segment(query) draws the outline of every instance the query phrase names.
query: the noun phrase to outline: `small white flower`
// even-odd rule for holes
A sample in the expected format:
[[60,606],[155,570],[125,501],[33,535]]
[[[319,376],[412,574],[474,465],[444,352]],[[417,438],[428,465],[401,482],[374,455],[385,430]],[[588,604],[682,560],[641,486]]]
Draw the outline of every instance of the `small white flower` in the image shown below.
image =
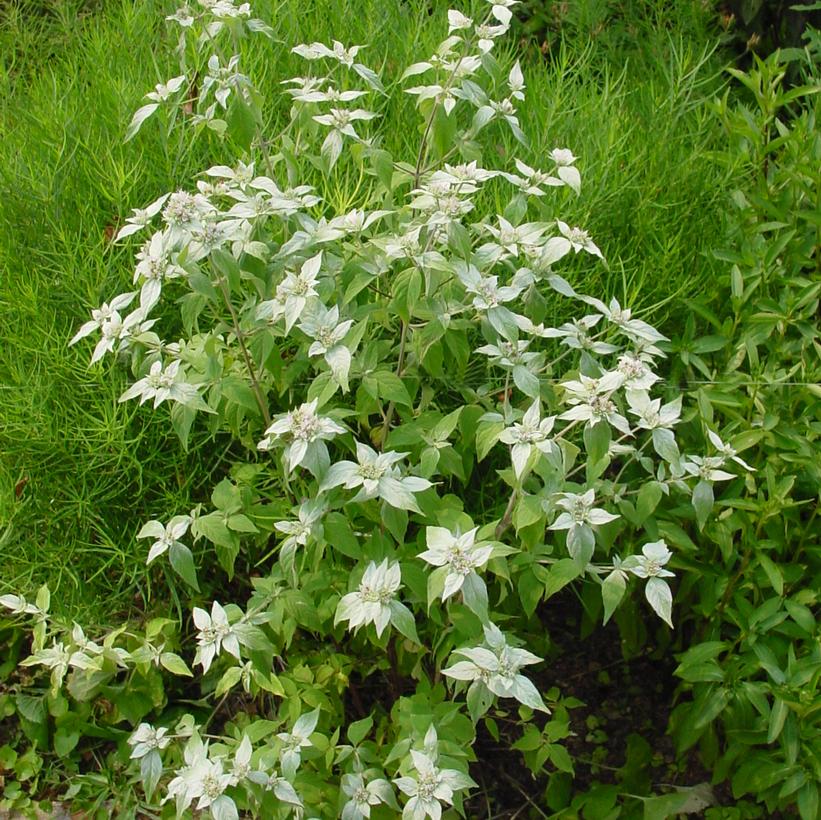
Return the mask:
[[31,656],[21,661],[20,666],[27,666],[42,665],[51,670],[51,677],[52,687],[56,690],[61,686],[70,662],[71,654],[64,643],[54,640],[51,647],[38,650]]
[[406,776],[397,778],[393,781],[399,789],[410,798],[402,813],[403,820],[423,820],[428,817],[437,820],[442,816],[442,804],[452,805],[454,792],[460,789],[470,788],[474,784],[472,780],[457,770],[449,769],[439,769],[428,755],[411,749],[411,753],[416,777]]
[[169,745],[171,738],[166,736],[168,732],[168,728],[162,727],[156,729],[147,723],[141,723],[127,741],[133,748],[130,757],[132,759],[139,759],[147,755],[154,750],[163,750]]
[[451,9],[447,11],[448,25],[448,34],[450,34],[456,30],[462,30],[470,28],[473,24],[473,20],[457,10]]
[[191,522],[190,515],[180,515],[172,518],[167,525],[163,525],[159,520],[154,520],[147,522],[136,536],[138,538],[155,538],[154,542],[150,548],[146,563],[149,564],[155,559],[166,552],[170,547],[176,544],[183,546],[179,540],[185,535]]
[[640,390],[647,391],[660,379],[640,356],[629,352],[620,356],[616,370],[622,375],[622,386],[628,390]]
[[212,606],[210,617],[206,611],[198,607],[193,608],[193,620],[199,632],[197,639],[198,646],[195,657],[194,663],[202,665],[204,674],[208,671],[212,662],[220,653],[223,648],[235,658],[240,659],[240,647],[238,638],[228,621],[226,610],[215,600]]
[[370,811],[372,807],[386,803],[395,807],[395,800],[389,782],[380,778],[372,780],[366,784],[362,774],[344,774],[341,779],[342,792],[350,798],[343,807],[340,820],[363,820],[363,818],[370,818]]
[[325,511],[325,506],[314,500],[302,503],[298,510],[296,521],[279,521],[274,524],[274,529],[287,535],[280,546],[283,551],[300,546],[305,546],[310,538],[316,533],[318,523]]
[[[160,83],[155,86],[155,90],[145,95],[146,98],[158,103],[165,102],[169,99],[181,89],[186,80],[186,76],[182,75],[172,78],[166,83]],[[155,212],[159,211],[159,206]]]
[[183,28],[189,28],[194,24],[195,19],[191,10],[187,4],[182,5],[177,11],[170,15],[166,16],[165,20],[175,22]]
[[663,568],[673,556],[666,543],[663,539],[655,542],[646,543],[642,548],[642,555],[629,557],[622,563],[622,567],[628,570],[638,577],[644,579],[654,577],[674,577],[673,573]]
[[642,548],[642,555],[628,556],[621,564],[621,568],[630,572],[640,578],[647,579],[645,586],[645,597],[653,609],[666,623],[672,627],[672,592],[664,578],[673,577],[673,573],[663,568],[672,556],[664,540],[646,543]]
[[525,340],[519,340],[512,342],[503,340],[494,345],[490,344],[479,347],[475,352],[489,356],[492,363],[505,369],[511,369],[518,365],[526,367],[533,366],[542,354],[527,351],[531,341]]
[[736,476],[721,469],[725,464],[725,460],[724,456],[710,456],[706,457],[694,456],[688,456],[682,465],[686,472],[704,481],[711,482],[731,480],[736,478]]
[[708,429],[707,434],[709,439],[720,455],[733,461],[747,470],[754,472],[755,468],[752,467],[737,455],[737,451],[729,444],[724,442],[716,433]]
[[508,26],[512,18],[512,7],[518,4],[520,0],[487,0],[492,6],[491,13],[503,26]]
[[502,216],[497,216],[499,227],[485,224],[484,229],[494,237],[495,242],[490,244],[499,248],[497,259],[509,256],[517,257],[528,248],[532,248],[540,244],[542,235],[546,229],[545,225],[538,223],[526,223],[514,226]]
[[477,43],[479,50],[483,53],[487,53],[493,48],[494,42],[497,38],[506,34],[509,29],[509,25],[505,24],[493,25],[489,24],[475,25],[474,31],[477,38]]
[[164,194],[153,202],[143,209],[134,209],[131,216],[126,218],[126,224],[120,229],[115,238],[115,242],[136,233],[149,224],[155,215],[159,212],[170,194]]
[[593,489],[589,489],[584,494],[560,493],[556,505],[564,510],[549,528],[553,530],[566,530],[579,525],[599,526],[615,520],[620,516],[609,513],[603,509],[595,508],[595,495]]
[[356,630],[363,625],[374,623],[379,637],[391,620],[391,604],[401,584],[401,572],[398,562],[390,563],[386,558],[378,565],[372,560],[368,565],[357,590],[343,596],[337,607],[334,622],[349,621],[348,628]]
[[599,379],[580,375],[578,380],[561,383],[566,392],[565,400],[573,406],[558,417],[563,420],[577,420],[587,422],[587,426],[591,426],[604,420],[624,435],[631,435],[630,425],[626,418],[619,413],[617,407],[610,397],[620,386],[623,377],[616,370],[603,374]]
[[566,546],[571,557],[585,564],[589,561],[595,548],[595,536],[592,527],[604,525],[620,517],[610,513],[603,509],[594,507],[595,501],[594,489],[589,489],[584,494],[564,493],[557,494],[556,506],[564,510],[549,527],[550,530],[566,530]]
[[10,610],[13,615],[43,615],[44,613],[35,604],[29,604],[23,596],[9,594],[0,596],[0,605]]
[[500,441],[511,446],[511,456],[515,474],[518,480],[522,476],[528,461],[534,449],[545,454],[549,454],[555,446],[549,437],[554,425],[555,417],[551,416],[541,419],[539,401],[535,400],[524,414],[521,423],[515,423],[501,432],[499,437]]
[[291,731],[278,733],[277,737],[282,743],[282,749],[280,753],[280,760],[283,773],[287,778],[291,778],[295,775],[301,761],[301,749],[310,748],[313,744],[310,739],[310,735],[315,731],[319,716],[319,708],[300,716],[296,721]]
[[162,361],[156,361],[152,364],[148,374],[136,382],[120,396],[119,402],[123,402],[139,397],[141,405],[152,398],[155,410],[162,402],[168,400],[187,405],[197,402],[200,398],[198,390],[195,386],[184,381],[185,375],[181,368],[181,363],[178,359],[163,368]]
[[525,83],[522,71],[518,60],[512,68],[508,77],[508,86],[512,97],[520,101],[525,99],[524,91],[525,87]]
[[[173,798],[176,800],[177,812],[180,816],[193,800],[201,796],[205,790],[204,778],[211,773],[211,763],[208,758],[208,751],[207,746],[203,745],[198,735],[194,734],[186,745],[184,752],[184,765],[175,772],[175,776],[169,783],[167,787],[164,802]],[[208,784],[209,790],[215,792],[218,797],[229,784],[227,774],[224,783],[217,782],[212,789],[210,779]]]
[[328,462],[328,452],[324,441],[346,432],[343,427],[329,418],[317,415],[316,410],[318,399],[314,399],[287,413],[278,416],[265,431],[265,436],[257,445],[259,450],[269,450],[277,439],[286,438],[285,457],[289,473],[301,464],[314,471],[323,463]]
[[275,299],[261,303],[257,310],[257,318],[276,321],[283,316],[285,320],[285,332],[289,333],[294,324],[298,321],[309,302],[317,297],[316,286],[322,258],[321,252],[302,263],[299,273],[288,272],[282,282],[277,286]]
[[461,589],[469,577],[479,578],[475,570],[486,564],[490,557],[493,549],[491,545],[482,543],[474,543],[478,527],[464,533],[454,532],[442,527],[430,527],[426,528],[426,541],[428,548],[418,556],[434,567],[447,567],[442,596],[443,602]]
[[578,169],[573,166],[577,158],[569,149],[555,148],[549,154],[550,159],[557,164],[557,174],[561,180],[578,194],[580,192],[581,178]]
[[571,228],[564,222],[557,220],[557,225],[562,235],[570,245],[575,253],[583,250],[593,255],[603,258],[600,250],[590,238],[589,234],[583,229],[576,227]]
[[100,329],[115,316],[119,317],[119,311],[129,306],[136,295],[136,292],[127,292],[119,295],[112,300],[110,304],[105,302],[97,309],[92,310],[92,320],[83,324],[75,335],[69,342],[69,346],[73,345],[80,340],[95,331]]
[[598,310],[639,348],[651,348],[654,355],[663,355],[658,349],[652,346],[657,342],[667,340],[663,335],[650,325],[642,320],[632,318],[632,311],[628,308],[622,308],[617,300],[613,298],[608,305],[593,297],[583,296],[582,300],[594,306]]
[[244,734],[240,743],[235,750],[230,773],[231,779],[231,785],[235,785],[249,777],[251,772],[250,763],[253,750],[252,745],[248,736]]
[[413,494],[426,490],[433,485],[428,480],[415,476],[402,476],[395,464],[403,459],[408,453],[390,451],[378,453],[367,445],[356,442],[357,462],[341,461],[331,465],[321,482],[320,493],[338,486],[343,486],[347,489],[361,488],[352,501],[357,502],[379,497],[395,508],[419,512],[419,508]]
[[661,399],[650,399],[648,393],[643,390],[632,390],[628,389],[626,393],[627,402],[630,408],[630,413],[638,418],[637,426],[643,429],[654,430],[660,428],[671,428],[680,421],[682,398],[678,397],[673,401],[662,406]]
[[273,792],[277,799],[288,804],[301,808],[303,804],[301,799],[291,783],[286,778],[279,776],[275,770],[269,773],[261,769],[250,772],[248,779],[264,787],[266,791]]
[[485,642],[483,646],[454,650],[453,654],[468,659],[457,663],[441,672],[446,676],[458,680],[471,682],[471,689],[475,686],[483,687],[499,697],[512,697],[531,708],[548,712],[538,691],[531,681],[520,673],[521,667],[541,662],[540,658],[526,650],[509,646],[505,635],[492,623],[484,626]]
[[96,363],[107,353],[126,350],[129,346],[132,337],[149,330],[154,325],[154,320],[146,320],[142,309],[138,308],[123,319],[116,310],[100,325],[101,337],[94,349],[91,359],[92,364]]
[[455,272],[468,293],[474,294],[473,307],[479,310],[488,310],[515,299],[520,295],[522,287],[517,285],[499,286],[497,276],[485,276],[472,264],[457,262],[454,267]]
[[509,173],[502,173],[502,176],[514,185],[522,190],[523,193],[530,195],[541,196],[546,195],[542,186],[557,187],[562,185],[562,180],[552,176],[542,171],[534,169],[517,158],[515,164],[517,169],[522,176]]

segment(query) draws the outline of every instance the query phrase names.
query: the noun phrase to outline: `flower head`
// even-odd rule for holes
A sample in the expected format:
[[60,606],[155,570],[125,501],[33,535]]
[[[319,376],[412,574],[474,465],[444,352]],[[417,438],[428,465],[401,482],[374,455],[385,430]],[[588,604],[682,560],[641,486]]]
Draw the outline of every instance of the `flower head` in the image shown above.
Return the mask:
[[357,590],[343,596],[338,605],[335,616],[335,624],[341,621],[348,621],[350,629],[358,630],[360,626],[374,623],[379,637],[391,620],[391,603],[401,584],[401,572],[398,562],[391,563],[386,559],[377,565],[373,560],[368,565]]
[[482,567],[490,558],[493,546],[480,542],[476,544],[475,539],[478,528],[474,528],[464,533],[454,532],[442,527],[426,527],[426,539],[428,548],[418,556],[435,567],[447,567],[442,596],[443,601],[460,590],[468,577],[476,575],[476,569]]
[[185,546],[178,540],[185,535],[191,522],[191,517],[187,515],[180,515],[172,518],[167,525],[163,525],[159,520],[154,520],[147,522],[136,536],[138,538],[155,538],[154,544],[150,547],[146,563],[150,564],[153,560],[161,555],[174,545]]
[[204,673],[208,671],[212,662],[220,653],[223,648],[235,658],[240,659],[240,647],[238,637],[229,623],[226,611],[218,602],[213,601],[210,617],[206,611],[198,607],[193,608],[193,616],[194,622],[199,632],[197,639],[198,645],[194,662],[202,665]]
[[278,416],[265,431],[265,436],[256,446],[261,450],[270,450],[275,440],[286,439],[285,456],[289,473],[301,464],[313,471],[317,470],[321,462],[329,460],[325,441],[345,432],[341,425],[329,418],[318,415],[316,411],[318,400],[314,399],[287,413]]

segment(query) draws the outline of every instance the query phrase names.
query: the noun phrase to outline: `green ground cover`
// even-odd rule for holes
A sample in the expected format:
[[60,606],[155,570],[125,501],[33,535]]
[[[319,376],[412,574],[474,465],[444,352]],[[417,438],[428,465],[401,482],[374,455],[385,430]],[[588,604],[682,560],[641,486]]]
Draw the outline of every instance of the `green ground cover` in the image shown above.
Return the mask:
[[[85,355],[66,344],[91,307],[130,283],[132,251],[109,245],[111,228],[133,208],[188,182],[200,170],[223,160],[219,141],[205,137],[181,151],[162,142],[153,128],[123,146],[124,127],[146,90],[173,72],[170,36],[162,20],[164,5],[150,0],[139,3],[13,5],[2,12],[0,98],[0,301],[0,419],[0,542],[4,558],[3,587],[29,592],[48,580],[58,610],[101,622],[142,604],[151,594],[144,570],[144,549],[134,538],[139,523],[165,509],[184,508],[207,495],[221,471],[227,444],[195,437],[188,455],[181,452],[171,429],[152,422],[151,413],[116,403],[129,375],[107,361],[88,369]],[[599,296],[612,295],[643,309],[664,329],[674,332],[680,321],[683,297],[706,292],[717,276],[717,263],[707,252],[719,242],[729,168],[714,158],[724,136],[707,103],[726,83],[710,10],[693,3],[635,3],[612,19],[573,20],[545,55],[522,31],[530,82],[523,126],[533,142],[523,159],[536,164],[548,148],[567,144],[579,157],[585,181],[585,197],[563,202],[564,213],[599,237],[611,270],[585,275],[584,289]],[[280,93],[279,79],[297,74],[300,64],[285,44],[337,38],[369,44],[368,59],[391,76],[414,56],[431,51],[439,39],[427,4],[361,0],[352,15],[346,3],[289,1],[257,4],[256,13],[273,24],[278,43],[248,43],[249,72],[268,99],[272,133],[286,121],[288,104]],[[388,148],[400,156],[418,141],[418,121],[410,99],[400,99],[384,111]],[[324,191],[328,201],[343,208],[342,191]],[[321,178],[305,166],[305,179],[316,182]],[[515,149],[510,143],[498,143],[500,155]],[[486,201],[479,206],[494,213],[496,203]]]

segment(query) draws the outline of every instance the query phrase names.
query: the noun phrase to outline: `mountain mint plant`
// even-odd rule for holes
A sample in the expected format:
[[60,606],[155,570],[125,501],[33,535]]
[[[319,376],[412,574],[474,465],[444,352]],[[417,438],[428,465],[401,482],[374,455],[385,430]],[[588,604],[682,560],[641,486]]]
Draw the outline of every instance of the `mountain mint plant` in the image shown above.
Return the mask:
[[[530,149],[522,126],[527,72],[496,53],[516,0],[498,0],[448,12],[442,44],[398,78],[380,74],[378,47],[337,43],[296,44],[291,51],[305,62],[300,76],[281,79],[291,118],[278,138],[268,132],[262,100],[243,69],[245,36],[273,37],[273,30],[233,0],[201,0],[167,16],[177,31],[181,73],[147,94],[126,132],[131,140],[147,127],[217,135],[226,158],[185,190],[164,193],[127,218],[116,239],[135,249],[134,289],[95,309],[70,343],[96,336],[91,364],[108,356],[130,366],[135,381],[120,400],[140,399],[173,425],[185,448],[195,426],[235,437],[234,466],[211,495],[213,509],[159,510],[134,536],[150,540],[145,562],[175,585],[183,624],[164,617],[102,635],[96,642],[50,618],[45,591],[35,606],[8,594],[0,604],[35,625],[32,655],[23,663],[50,675],[51,689],[83,702],[108,697],[118,728],[130,725],[127,755],[151,813],[204,812],[219,820],[243,817],[432,817],[464,815],[477,723],[503,714],[513,724],[547,720],[556,706],[539,606],[572,581],[606,622],[636,586],[657,615],[672,627],[675,574],[683,569],[652,514],[665,499],[705,520],[712,505],[712,486],[750,468],[710,429],[711,454],[681,454],[674,434],[685,410],[660,387],[666,338],[619,303],[588,295],[554,270],[572,254],[585,265],[602,264],[603,253],[586,230],[561,220],[561,204],[583,192],[583,159],[564,146],[543,153]],[[410,157],[392,157],[379,130],[385,100],[407,94],[422,117],[417,147]],[[483,136],[517,146],[501,168],[488,167]],[[186,338],[168,341],[176,330],[151,314],[176,303]],[[161,681],[186,680],[185,699],[170,709]],[[504,205],[491,219],[480,216],[479,199]],[[345,189],[345,211],[334,210],[327,193]],[[127,706],[121,687],[153,693]],[[566,321],[545,327],[551,299]],[[316,173],[300,179],[296,157],[308,160]]]

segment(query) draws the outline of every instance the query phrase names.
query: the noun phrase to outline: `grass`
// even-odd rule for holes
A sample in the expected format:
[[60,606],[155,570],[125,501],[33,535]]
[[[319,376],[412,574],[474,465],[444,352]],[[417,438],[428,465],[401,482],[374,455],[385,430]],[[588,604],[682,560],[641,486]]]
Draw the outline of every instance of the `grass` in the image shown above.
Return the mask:
[[[1,589],[29,593],[48,580],[56,607],[90,623],[143,604],[156,593],[134,533],[145,519],[182,511],[206,497],[221,469],[222,446],[200,434],[183,454],[164,414],[116,403],[129,378],[126,369],[109,361],[88,369],[89,345],[67,348],[67,341],[92,307],[130,286],[133,248],[111,247],[105,236],[115,221],[164,192],[186,185],[208,165],[232,161],[216,138],[206,136],[177,151],[166,147],[150,124],[131,144],[121,143],[125,127],[144,93],[173,73],[172,40],[161,18],[172,9],[160,1],[92,3],[9,4],[0,13],[0,246],[0,452],[0,548],[5,562]],[[502,159],[515,155],[538,167],[549,148],[568,145],[579,156],[584,183],[581,198],[560,200],[563,219],[588,228],[609,259],[609,270],[579,262],[562,270],[589,293],[611,295],[655,313],[662,326],[675,327],[680,298],[708,287],[717,270],[704,251],[718,244],[727,172],[710,159],[721,134],[706,102],[724,84],[707,13],[692,3],[606,4],[604,19],[572,21],[554,38],[546,55],[536,48],[526,50],[529,103],[521,120],[533,143],[527,152],[500,135],[494,146]],[[339,38],[348,43],[370,43],[364,58],[387,78],[397,78],[405,65],[428,54],[443,37],[444,3],[360,0],[355,4],[318,0],[255,2],[255,13],[273,25],[278,42],[246,42],[246,69],[270,102],[270,132],[275,133],[288,119],[278,82],[303,68],[289,49],[294,43]],[[382,110],[382,133],[395,158],[415,155],[419,121],[410,98],[399,95]],[[489,198],[482,205],[490,215],[498,205]]]

